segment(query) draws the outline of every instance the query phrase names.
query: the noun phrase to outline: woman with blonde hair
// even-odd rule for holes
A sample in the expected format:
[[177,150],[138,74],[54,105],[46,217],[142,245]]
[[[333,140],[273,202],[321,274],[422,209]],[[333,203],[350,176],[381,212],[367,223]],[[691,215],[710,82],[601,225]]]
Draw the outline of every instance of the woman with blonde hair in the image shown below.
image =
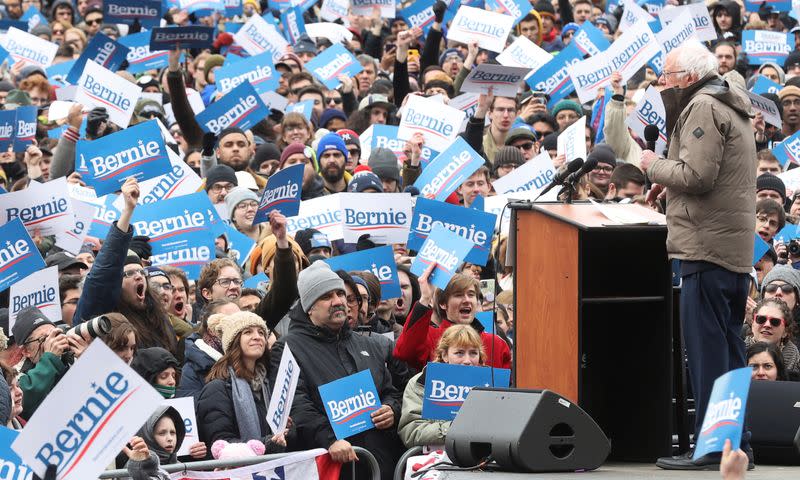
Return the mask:
[[[398,434],[406,447],[443,444],[451,421],[422,419],[422,407],[424,395],[426,370],[424,370],[410,379],[404,391],[401,416],[398,426]],[[471,366],[484,366],[486,362],[486,356],[481,338],[478,332],[470,326],[461,324],[453,326],[447,329],[440,338],[435,351],[435,362]]]

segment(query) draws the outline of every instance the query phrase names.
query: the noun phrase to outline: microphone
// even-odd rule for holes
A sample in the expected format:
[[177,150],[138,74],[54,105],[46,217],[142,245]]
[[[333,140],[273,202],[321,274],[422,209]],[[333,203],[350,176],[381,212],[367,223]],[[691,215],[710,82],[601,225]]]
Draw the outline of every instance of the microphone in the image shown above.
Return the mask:
[[646,143],[647,149],[652,151],[656,153],[656,143],[658,139],[660,133],[658,127],[653,124],[647,124],[644,129],[644,135]]
[[576,158],[567,164],[566,169],[557,174],[552,181],[537,197],[537,199],[543,195],[548,192],[556,186],[561,185],[568,176],[573,173],[577,171],[581,168],[584,163],[584,160],[580,158]]
[[591,158],[586,161],[578,171],[570,174],[566,179],[564,183],[569,184],[574,184],[582,177],[596,168],[598,164],[597,158]]

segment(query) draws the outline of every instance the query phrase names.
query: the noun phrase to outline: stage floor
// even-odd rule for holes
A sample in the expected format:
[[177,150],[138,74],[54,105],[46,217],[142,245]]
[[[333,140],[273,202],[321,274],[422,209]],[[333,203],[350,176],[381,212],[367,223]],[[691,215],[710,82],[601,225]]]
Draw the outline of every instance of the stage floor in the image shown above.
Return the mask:
[[[478,479],[497,480],[521,480],[530,478],[545,479],[570,479],[574,478],[606,480],[617,479],[720,479],[721,477],[718,471],[667,471],[650,464],[616,463],[608,463],[599,469],[591,472],[573,473],[517,474],[498,472],[444,472],[439,480],[474,480]],[[746,479],[767,479],[786,480],[792,478],[800,478],[800,467],[772,466],[764,466],[756,465],[756,469],[747,473]]]

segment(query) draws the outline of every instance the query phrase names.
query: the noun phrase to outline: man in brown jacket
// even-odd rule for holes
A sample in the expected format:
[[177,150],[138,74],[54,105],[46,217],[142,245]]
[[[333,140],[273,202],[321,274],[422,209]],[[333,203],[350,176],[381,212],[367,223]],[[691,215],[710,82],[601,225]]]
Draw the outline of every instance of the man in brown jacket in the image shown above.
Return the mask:
[[[667,159],[660,158],[648,149],[641,154],[641,166],[654,184],[647,198],[652,201],[666,192],[668,233],[667,248],[670,257],[681,261],[682,289],[680,311],[692,385],[696,403],[695,439],[699,435],[715,379],[728,371],[745,366],[745,347],[740,335],[744,316],[753,256],[755,208],[756,153],[750,120],[753,115],[750,103],[744,93],[729,85],[717,75],[717,58],[702,45],[692,42],[675,49],[668,54],[662,74],[668,88],[662,94],[666,108],[667,131],[671,132]],[[712,454],[694,459],[691,451],[681,456],[658,459],[657,465],[666,469],[697,470],[719,468],[720,454]],[[752,468],[752,453],[746,431],[740,447],[748,454]]]

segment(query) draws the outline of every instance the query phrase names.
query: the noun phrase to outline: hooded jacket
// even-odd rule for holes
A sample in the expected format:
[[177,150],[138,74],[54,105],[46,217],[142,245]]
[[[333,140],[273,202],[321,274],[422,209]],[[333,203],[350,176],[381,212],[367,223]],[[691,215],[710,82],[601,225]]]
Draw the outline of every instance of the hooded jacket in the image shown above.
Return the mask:
[[667,159],[653,162],[646,173],[652,181],[667,187],[667,219],[668,225],[667,248],[670,257],[688,261],[702,261],[711,263],[734,272],[748,273],[752,270],[755,218],[756,153],[750,120],[753,114],[748,98],[713,73],[684,89],[671,88],[662,92],[666,110],[667,130],[670,134]]
[[[150,450],[157,455],[161,464],[164,465],[177,462],[177,452],[183,442],[186,435],[186,431],[182,416],[179,413],[174,407],[164,405],[160,405],[145,423],[138,434],[145,442]],[[159,446],[155,438],[154,432],[157,424],[161,418],[166,416],[171,418],[175,424],[176,434],[176,443],[172,453],[168,452]]]
[[144,348],[137,351],[136,355],[131,363],[131,367],[143,378],[150,384],[154,385],[159,374],[170,367],[180,370],[180,366],[177,360],[170,352],[165,349],[158,347],[152,347],[150,348]]
[[[181,377],[176,394],[178,398],[191,396],[196,397],[205,385],[205,378],[217,360],[210,355],[214,353],[213,348],[204,342],[199,334],[194,334],[185,340],[185,361],[181,371]],[[222,353],[216,352],[218,358],[222,356]]]
[[[291,416],[296,426],[302,449],[328,448],[337,440],[328,420],[318,387],[364,370],[371,372],[381,404],[387,405],[394,411],[395,424],[400,418],[402,393],[394,387],[391,375],[385,363],[386,353],[380,343],[353,333],[347,323],[337,332],[313,324],[298,302],[290,312],[289,333],[275,344],[271,351],[270,383],[274,385],[284,347],[288,343],[300,369],[300,375],[291,412]],[[368,430],[346,439],[353,445],[368,449],[378,460],[382,474],[388,473],[389,479],[403,448],[393,427],[386,430]]]

